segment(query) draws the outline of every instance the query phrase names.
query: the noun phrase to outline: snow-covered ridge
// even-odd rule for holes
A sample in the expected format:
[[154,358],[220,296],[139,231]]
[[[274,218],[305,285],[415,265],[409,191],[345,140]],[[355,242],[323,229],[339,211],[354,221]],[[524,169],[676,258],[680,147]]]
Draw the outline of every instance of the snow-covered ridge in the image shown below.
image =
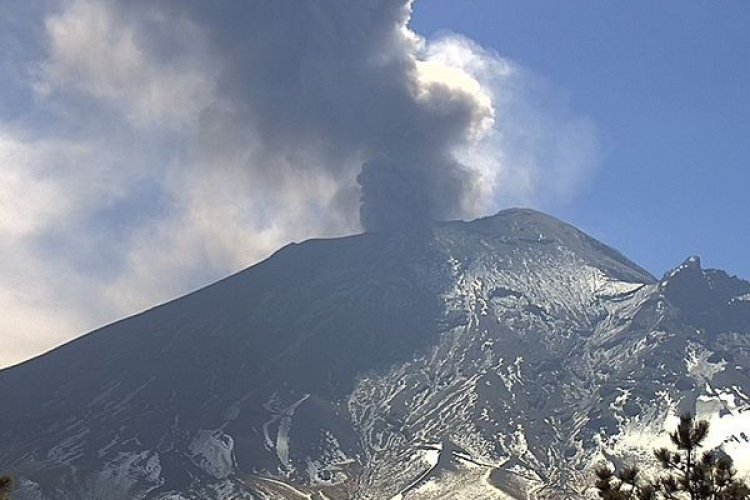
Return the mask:
[[691,410],[712,421],[712,438],[734,457],[739,467],[746,468],[750,350],[750,284],[719,271],[701,270],[699,260],[689,260],[660,282],[619,253],[556,219],[528,210],[511,210],[478,221],[441,223],[420,234],[369,234],[288,246],[261,264],[188,296],[98,331],[43,357],[0,374],[4,395],[16,403],[3,414],[4,428],[0,429],[0,458],[23,483],[30,499],[78,499],[95,485],[106,498],[162,499],[350,499],[525,498],[581,497],[592,466],[600,461],[649,455],[681,411]]

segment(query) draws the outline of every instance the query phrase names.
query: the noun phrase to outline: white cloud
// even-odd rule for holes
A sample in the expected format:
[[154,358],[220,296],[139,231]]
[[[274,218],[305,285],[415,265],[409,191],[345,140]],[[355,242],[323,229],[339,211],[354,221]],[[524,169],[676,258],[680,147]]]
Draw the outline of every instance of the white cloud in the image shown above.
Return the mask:
[[[74,0],[62,13],[47,17],[45,25],[49,40],[49,56],[40,67],[37,88],[44,97],[56,92],[78,92],[113,105],[132,123],[143,126],[177,126],[194,124],[200,112],[212,99],[214,81],[207,70],[208,60],[201,42],[203,35],[195,25],[183,19],[168,19],[154,10],[146,10],[140,23],[129,20],[111,3],[92,0]],[[159,59],[142,32],[150,26],[175,43],[187,45],[189,49]]]
[[65,217],[71,208],[58,184],[44,178],[39,168],[39,163],[44,161],[39,153],[26,145],[15,141],[6,136],[0,135],[0,165],[4,166],[0,173],[0,233],[7,239],[21,238],[45,230],[59,217]]
[[475,141],[464,144],[459,148],[458,157],[476,171],[476,196],[466,200],[471,205],[464,210],[475,216],[496,211],[504,207],[518,205],[550,207],[568,202],[585,186],[599,162],[599,150],[596,127],[590,119],[573,114],[557,91],[544,83],[541,79],[512,62],[460,35],[450,34],[425,43],[425,56],[428,61],[468,74],[491,100],[493,112],[493,125]]
[[108,251],[114,267],[117,253],[114,244],[102,239],[90,224],[97,215],[125,197],[130,184],[138,181],[137,168],[130,172],[122,170],[118,158],[126,161],[129,156],[123,151],[115,152],[101,144],[24,138],[0,127],[0,273],[0,301],[3,313],[0,317],[0,365],[14,362],[57,344],[124,311],[99,299],[103,278],[86,269],[87,258],[102,251]]

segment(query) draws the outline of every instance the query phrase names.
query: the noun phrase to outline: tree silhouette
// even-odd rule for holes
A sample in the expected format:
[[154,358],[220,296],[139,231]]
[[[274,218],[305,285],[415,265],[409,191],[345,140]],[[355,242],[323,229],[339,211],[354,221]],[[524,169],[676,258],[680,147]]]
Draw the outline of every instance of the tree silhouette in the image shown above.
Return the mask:
[[743,481],[737,478],[731,459],[727,455],[720,456],[716,450],[704,451],[699,457],[699,452],[708,433],[709,426],[707,421],[703,420],[696,422],[690,413],[681,415],[677,429],[670,434],[670,438],[677,451],[673,452],[666,448],[657,449],[653,452],[665,473],[654,479],[643,479],[637,466],[626,467],[620,471],[616,471],[605,465],[595,468],[596,477],[595,486],[601,498],[605,500],[656,500],[660,499],[669,500],[727,500],[750,499],[750,487]]
[[10,500],[10,491],[13,486],[13,481],[11,477],[3,474],[0,478],[0,500]]

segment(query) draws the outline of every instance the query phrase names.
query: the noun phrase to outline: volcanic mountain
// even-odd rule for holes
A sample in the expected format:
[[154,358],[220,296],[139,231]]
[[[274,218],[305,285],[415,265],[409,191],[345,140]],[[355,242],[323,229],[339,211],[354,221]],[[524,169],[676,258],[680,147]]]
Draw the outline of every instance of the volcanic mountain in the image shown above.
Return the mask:
[[265,261],[196,292],[91,333],[35,359],[0,372],[0,468],[20,480],[17,499],[302,499],[575,498],[584,496],[593,463],[645,460],[681,411],[690,410],[711,421],[710,445],[722,445],[742,471],[750,470],[750,284],[719,270],[704,270],[695,256],[658,280],[619,253],[570,226],[539,212],[515,209],[470,222],[444,222],[417,232],[375,233],[288,245]]

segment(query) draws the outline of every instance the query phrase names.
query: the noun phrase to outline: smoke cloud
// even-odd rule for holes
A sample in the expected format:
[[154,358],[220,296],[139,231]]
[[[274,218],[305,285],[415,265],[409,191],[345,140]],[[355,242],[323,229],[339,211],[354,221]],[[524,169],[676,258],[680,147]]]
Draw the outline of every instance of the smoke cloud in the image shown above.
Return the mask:
[[407,0],[255,0],[251,2],[207,2],[200,0],[62,0],[53,4],[8,0],[0,8],[0,41],[10,56],[0,64],[0,297],[5,312],[0,321],[0,365],[21,360],[96,326],[186,292],[265,257],[285,243],[301,239],[412,227],[430,220],[477,217],[510,205],[552,206],[574,195],[596,163],[596,134],[591,122],[570,112],[555,93],[517,65],[459,35],[447,34],[429,40],[409,29],[412,4]]
[[[475,215],[465,212],[463,200],[474,195],[474,172],[456,159],[454,149],[482,139],[495,121],[491,98],[468,72],[427,59],[427,43],[408,29],[411,2],[388,0],[337,0],[294,2],[262,0],[250,3],[216,4],[181,2],[162,3],[163,11],[170,19],[187,19],[208,34],[209,49],[219,77],[215,80],[217,101],[202,109],[200,129],[202,151],[211,159],[218,149],[230,156],[234,167],[252,171],[253,182],[260,182],[274,190],[283,188],[301,172],[313,172],[340,183],[339,209],[356,214],[357,191],[361,192],[361,225],[368,230],[381,230],[424,219],[441,219]],[[123,6],[130,13],[142,12],[143,6]],[[165,41],[150,39],[148,45],[163,46]]]

